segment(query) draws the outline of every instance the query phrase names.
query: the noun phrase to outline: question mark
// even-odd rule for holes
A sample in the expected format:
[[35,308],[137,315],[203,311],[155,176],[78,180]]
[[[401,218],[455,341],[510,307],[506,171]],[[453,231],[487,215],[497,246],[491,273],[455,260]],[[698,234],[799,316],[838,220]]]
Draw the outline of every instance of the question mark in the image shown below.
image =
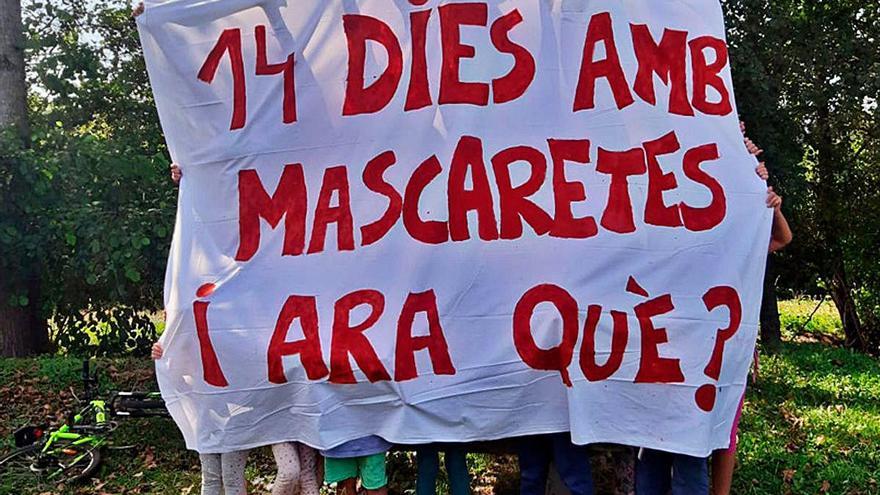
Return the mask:
[[[725,345],[739,330],[742,318],[742,306],[738,293],[734,288],[727,286],[720,286],[710,289],[703,297],[703,301],[708,311],[712,312],[719,307],[726,306],[730,313],[730,323],[728,327],[718,329],[714,348],[709,362],[704,370],[704,374],[715,382],[719,379],[722,366]],[[695,394],[695,400],[698,407],[705,412],[711,412],[715,407],[717,392],[717,387],[713,382],[699,387]]]

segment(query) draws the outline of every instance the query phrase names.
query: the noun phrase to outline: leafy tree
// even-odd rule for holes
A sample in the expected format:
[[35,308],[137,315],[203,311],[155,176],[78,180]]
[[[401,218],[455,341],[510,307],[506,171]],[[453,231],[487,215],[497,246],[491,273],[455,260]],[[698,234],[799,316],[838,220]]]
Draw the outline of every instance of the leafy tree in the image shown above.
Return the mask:
[[806,0],[731,0],[725,2],[740,110],[752,128],[751,134],[765,145],[794,221],[796,241],[785,258],[788,283],[809,289],[818,284],[832,297],[841,316],[848,346],[876,352],[880,343],[878,320],[880,316],[877,249],[880,244],[880,156],[880,114],[876,105],[880,97],[880,3],[851,0],[817,2]]
[[[46,318],[53,317],[54,341],[66,350],[98,354],[147,349],[156,328],[140,313],[160,306],[163,276],[174,212],[175,192],[168,179],[168,163],[129,6],[121,0],[103,4],[60,0],[25,4],[24,19],[28,34],[27,59],[31,121],[34,131],[25,148],[8,143],[0,151],[0,159],[9,164],[10,182],[23,185],[9,194],[19,213],[2,217],[17,219],[14,225],[0,225],[2,251],[16,254],[17,259],[4,256],[3,268],[13,267],[25,258],[40,268],[37,275],[42,284],[41,298],[18,298],[15,302]],[[116,340],[114,349],[100,340],[102,336]],[[18,280],[26,278],[24,273],[13,272]]]

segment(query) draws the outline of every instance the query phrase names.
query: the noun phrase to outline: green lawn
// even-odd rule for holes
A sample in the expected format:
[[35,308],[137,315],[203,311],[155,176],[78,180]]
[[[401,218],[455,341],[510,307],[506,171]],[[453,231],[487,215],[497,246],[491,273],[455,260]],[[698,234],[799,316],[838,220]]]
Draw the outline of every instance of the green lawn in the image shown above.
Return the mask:
[[825,343],[839,343],[845,341],[839,315],[832,301],[828,299],[821,301],[809,299],[794,299],[779,302],[781,322],[784,336],[787,340],[798,341],[819,341]]
[[742,463],[734,492],[738,494],[880,494],[880,364],[874,359],[844,350],[814,343],[787,343],[781,355],[762,358],[759,382],[749,391],[741,429],[740,458]]
[[[789,301],[782,304],[786,341],[782,352],[775,356],[762,356],[759,381],[749,390],[741,432],[741,463],[734,494],[880,494],[880,361],[830,345],[839,338],[839,322],[830,304],[824,305],[803,332],[797,332],[817,303],[813,301]],[[125,421],[114,437],[119,445],[135,445],[132,449],[109,451],[99,475],[87,485],[56,490],[45,488],[29,490],[0,488],[0,493],[47,495],[53,493],[106,494],[198,494],[198,458],[185,450],[175,426],[169,419]],[[44,358],[32,360],[0,360],[0,426],[0,453],[11,449],[11,431],[27,422],[44,422],[48,416],[59,422],[75,404],[69,389],[79,392],[80,361],[67,358]],[[517,484],[515,459],[509,456],[472,455],[470,459],[476,493],[514,493]],[[154,387],[151,362],[128,358],[100,361],[103,373],[102,388],[148,389]],[[393,492],[411,494],[415,474],[409,454],[397,453],[390,462]],[[266,493],[272,477],[271,458],[267,451],[254,454],[249,473],[255,493]]]

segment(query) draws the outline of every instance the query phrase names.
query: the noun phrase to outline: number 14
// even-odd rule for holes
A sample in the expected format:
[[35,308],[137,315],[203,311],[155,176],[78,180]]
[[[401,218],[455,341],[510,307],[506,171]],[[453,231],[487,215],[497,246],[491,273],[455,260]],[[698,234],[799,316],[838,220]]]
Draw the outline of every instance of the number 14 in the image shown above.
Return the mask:
[[[198,74],[198,79],[209,84],[213,82],[223,55],[228,54],[232,72],[233,82],[233,112],[230,126],[230,130],[237,130],[242,128],[246,125],[247,117],[247,95],[245,71],[242,50],[241,28],[231,28],[223,31],[214,47],[208,55]],[[296,108],[294,71],[295,55],[291,53],[285,62],[273,64],[268,63],[266,40],[266,25],[257,25],[254,31],[256,43],[256,76],[265,76],[283,74],[284,82],[283,109],[283,123],[290,124],[297,120]]]

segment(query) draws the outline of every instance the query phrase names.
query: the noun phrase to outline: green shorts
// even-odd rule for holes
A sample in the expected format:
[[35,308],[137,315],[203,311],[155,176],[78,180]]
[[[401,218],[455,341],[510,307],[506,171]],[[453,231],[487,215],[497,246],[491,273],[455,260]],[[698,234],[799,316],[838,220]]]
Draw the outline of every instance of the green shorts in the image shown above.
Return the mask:
[[333,458],[325,457],[325,482],[329,484],[337,483],[352,478],[360,478],[363,488],[370,490],[377,490],[387,485],[387,481],[385,465],[385,453],[379,453],[374,455],[350,458]]

